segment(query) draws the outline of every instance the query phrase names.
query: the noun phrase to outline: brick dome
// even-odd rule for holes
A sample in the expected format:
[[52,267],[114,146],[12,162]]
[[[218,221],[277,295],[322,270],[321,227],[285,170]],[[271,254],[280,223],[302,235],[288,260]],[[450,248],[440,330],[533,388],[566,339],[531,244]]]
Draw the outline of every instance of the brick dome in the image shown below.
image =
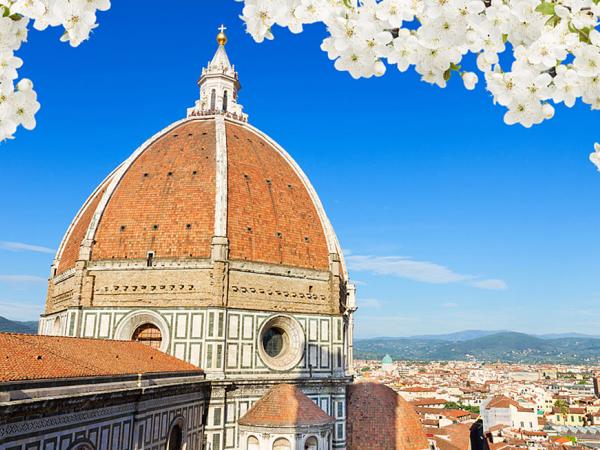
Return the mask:
[[368,382],[349,384],[347,392],[347,450],[387,450],[391,449],[414,450],[427,450],[429,446],[427,437],[417,415],[412,406],[392,389],[380,383]]
[[154,260],[208,259],[211,255],[211,243],[215,235],[226,237],[229,243],[229,259],[322,270],[328,270],[332,253],[341,254],[336,238],[313,187],[292,158],[271,139],[243,121],[213,116],[209,117],[189,117],[168,127],[147,141],[105,179],[85,203],[71,224],[60,246],[54,265],[56,276],[68,271],[79,261],[145,260],[152,251]]

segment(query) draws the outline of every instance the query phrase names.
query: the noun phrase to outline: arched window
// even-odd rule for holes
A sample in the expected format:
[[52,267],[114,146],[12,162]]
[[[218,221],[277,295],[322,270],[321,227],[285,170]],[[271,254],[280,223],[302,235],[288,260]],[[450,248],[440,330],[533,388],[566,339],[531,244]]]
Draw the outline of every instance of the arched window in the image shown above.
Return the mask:
[[287,439],[283,438],[278,438],[273,444],[273,450],[291,450],[291,446],[289,441]]
[[318,450],[318,442],[316,437],[312,436],[305,441],[304,449],[307,450]]
[[153,324],[147,323],[138,327],[133,334],[132,339],[133,341],[137,341],[153,348],[159,349],[161,345],[162,341],[162,336],[159,328]]
[[72,443],[68,450],[95,450],[95,448],[93,444],[88,440],[84,438],[81,438]]
[[175,424],[171,429],[168,440],[167,449],[170,450],[181,450],[183,441],[183,436],[182,429],[180,424]]
[[259,450],[260,448],[260,444],[258,439],[254,436],[249,436],[247,442],[247,450]]
[[223,100],[223,105],[222,109],[223,111],[227,111],[228,99],[228,91],[226,90],[224,91]]
[[56,317],[54,320],[52,328],[52,335],[53,335],[57,336],[61,334],[61,322],[60,317]]
[[211,105],[210,109],[212,110],[215,110],[216,106],[216,90],[214,89],[212,89],[211,94]]

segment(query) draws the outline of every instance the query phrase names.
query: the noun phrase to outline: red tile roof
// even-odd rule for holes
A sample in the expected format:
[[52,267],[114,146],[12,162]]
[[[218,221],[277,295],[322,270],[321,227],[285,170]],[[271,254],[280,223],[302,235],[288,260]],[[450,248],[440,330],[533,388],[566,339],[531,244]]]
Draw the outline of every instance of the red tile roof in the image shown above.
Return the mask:
[[[115,175],[91,198],[75,220],[59,258],[59,274],[73,267],[97,206],[103,208],[93,240],[91,260],[132,259],[145,259],[149,250],[155,251],[155,258],[209,258],[211,249],[211,240],[214,234],[216,181],[216,120],[189,120],[158,137],[140,153],[118,180]],[[246,260],[324,270],[329,269],[329,250],[326,233],[316,205],[309,191],[291,163],[268,141],[244,126],[226,121],[227,162],[227,232],[231,260]],[[111,196],[105,199],[105,188],[110,180],[119,183]]]
[[515,407],[518,411],[525,412],[533,412],[533,409],[525,408],[519,403],[503,395],[499,395],[492,398],[492,400],[488,403],[487,408],[501,408],[503,409],[508,408],[511,406]]
[[413,450],[424,450],[429,448],[427,437],[417,415],[412,406],[393,390],[382,384],[370,382],[363,382],[350,385],[347,390],[347,450],[388,450],[392,449]]
[[238,422],[241,425],[273,427],[291,427],[313,425],[322,425],[335,422],[335,419],[328,415],[300,390],[297,386],[289,384],[279,384],[272,388],[259,400],[255,403],[252,407]]
[[439,449],[442,450],[467,450],[471,449],[471,442],[470,435],[471,431],[469,425],[461,424],[453,424],[439,430],[439,431],[434,438]]
[[429,398],[422,398],[424,399],[419,399],[411,401],[410,403],[415,407],[428,405],[444,405],[449,402],[448,401],[443,399]]
[[109,376],[171,372],[202,373],[201,369],[183,361],[137,342],[19,334],[7,333],[0,333],[0,382],[102,376]]

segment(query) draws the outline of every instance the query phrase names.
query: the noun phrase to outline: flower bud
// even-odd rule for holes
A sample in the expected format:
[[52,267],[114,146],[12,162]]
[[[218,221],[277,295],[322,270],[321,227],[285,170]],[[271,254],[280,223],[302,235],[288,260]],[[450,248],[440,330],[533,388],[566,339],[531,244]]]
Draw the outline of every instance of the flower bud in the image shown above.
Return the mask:
[[463,82],[466,89],[469,90],[473,90],[475,87],[478,81],[478,77],[475,73],[471,72],[464,72],[462,75]]
[[30,91],[33,89],[33,85],[32,81],[26,78],[22,78],[17,84],[17,87],[19,91]]

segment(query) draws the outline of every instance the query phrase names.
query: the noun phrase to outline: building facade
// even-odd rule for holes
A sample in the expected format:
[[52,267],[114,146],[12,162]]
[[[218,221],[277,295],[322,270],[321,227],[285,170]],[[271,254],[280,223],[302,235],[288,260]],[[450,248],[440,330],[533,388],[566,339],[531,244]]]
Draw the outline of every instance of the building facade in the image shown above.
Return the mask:
[[201,73],[199,98],[186,116],[151,137],[103,180],[77,213],[65,235],[51,267],[45,308],[37,335],[0,334],[0,450],[325,450],[336,449],[359,450],[425,450],[430,446],[413,407],[384,385],[353,382],[353,314],[356,309],[355,290],[348,277],[341,248],[314,188],[292,157],[267,135],[248,124],[248,118],[238,100],[239,78],[225,51],[226,35],[220,30],[217,52]]
[[78,212],[65,235],[52,266],[45,311],[40,324],[39,334],[89,338],[139,341],[202,368],[211,384],[205,428],[207,449],[244,448],[238,423],[252,405],[272,388],[283,383],[293,383],[333,419],[329,438],[319,440],[321,448],[346,448],[346,388],[352,380],[352,315],[355,309],[354,288],[349,281],[340,245],[313,186],[290,155],[267,135],[250,125],[238,102],[239,78],[225,51],[226,37],[220,32],[217,51],[200,76],[200,99],[188,110],[186,118],[172,124],[150,138],[102,182]]

